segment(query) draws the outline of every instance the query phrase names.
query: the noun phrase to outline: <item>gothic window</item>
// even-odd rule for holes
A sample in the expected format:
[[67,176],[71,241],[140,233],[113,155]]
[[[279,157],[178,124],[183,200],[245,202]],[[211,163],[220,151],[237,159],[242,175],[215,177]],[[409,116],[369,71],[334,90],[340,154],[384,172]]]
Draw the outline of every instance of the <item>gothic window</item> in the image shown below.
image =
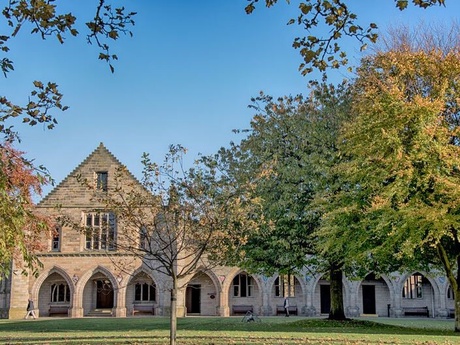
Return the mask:
[[233,280],[233,296],[236,297],[252,297],[253,293],[253,278],[247,274],[245,273],[239,273]]
[[100,172],[96,172],[96,188],[101,191],[106,192],[107,192],[108,188],[108,172],[104,171],[98,171]]
[[275,296],[278,297],[294,297],[295,295],[295,276],[293,275],[288,274],[286,275],[281,275],[277,277],[274,284],[275,288]]
[[423,276],[420,274],[415,274],[411,276],[405,281],[402,293],[402,297],[406,299],[420,299],[424,296],[422,296],[423,284]]
[[151,302],[156,300],[156,288],[154,284],[144,283],[136,283],[134,287],[134,301],[137,302],[145,302],[149,301]]
[[65,302],[70,302],[70,292],[68,284],[64,283],[57,283],[51,285],[51,301],[52,303]]
[[85,248],[89,250],[116,250],[116,219],[114,213],[87,213],[85,216],[85,225],[86,229],[85,238]]
[[56,227],[53,232],[52,235],[51,251],[58,252],[61,250],[61,229],[60,227]]

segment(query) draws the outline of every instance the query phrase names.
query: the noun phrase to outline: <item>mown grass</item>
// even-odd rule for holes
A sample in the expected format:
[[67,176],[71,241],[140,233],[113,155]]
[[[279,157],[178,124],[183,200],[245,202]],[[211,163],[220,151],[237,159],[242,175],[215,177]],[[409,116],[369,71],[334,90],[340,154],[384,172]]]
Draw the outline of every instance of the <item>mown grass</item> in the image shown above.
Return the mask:
[[[268,344],[340,344],[355,345],[374,344],[378,345],[395,344],[443,345],[460,344],[460,335],[453,333],[453,321],[422,319],[396,319],[354,320],[347,322],[336,322],[317,318],[287,317],[262,317],[260,322],[242,322],[240,317],[221,318],[201,317],[188,317],[178,319],[178,344],[228,345],[245,344],[257,345]],[[79,319],[59,318],[44,318],[37,320],[0,320],[0,343],[5,344],[127,344],[135,345],[148,344],[169,344],[169,319],[161,317],[137,317],[135,318],[83,318]]]

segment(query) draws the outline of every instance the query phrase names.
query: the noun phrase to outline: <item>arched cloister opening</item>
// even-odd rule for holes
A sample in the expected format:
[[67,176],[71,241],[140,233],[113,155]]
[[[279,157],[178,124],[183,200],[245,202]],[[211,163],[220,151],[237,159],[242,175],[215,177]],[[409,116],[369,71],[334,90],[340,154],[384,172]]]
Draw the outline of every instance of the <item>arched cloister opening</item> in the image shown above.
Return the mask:
[[247,311],[250,310],[257,314],[261,314],[262,302],[262,289],[260,285],[260,281],[253,276],[244,271],[239,271],[232,279],[229,288],[229,295],[228,293],[229,300],[228,304],[230,309],[230,314],[235,315],[246,314]]
[[218,312],[220,297],[220,292],[215,278],[206,272],[200,271],[191,278],[186,287],[185,296],[185,306],[187,315],[201,315],[214,316],[219,314]]
[[80,295],[82,299],[81,303],[83,310],[83,316],[94,316],[113,315],[113,310],[116,306],[116,293],[118,293],[118,286],[116,280],[110,272],[102,267],[98,267],[92,271],[88,272],[82,278],[79,283],[83,287]]
[[382,276],[378,277],[373,273],[369,273],[360,284],[358,291],[358,305],[362,315],[375,315],[380,317],[389,316],[391,303],[391,294],[388,283]]
[[159,301],[159,290],[152,276],[142,270],[134,273],[126,288],[126,306],[129,315],[145,314],[156,315],[155,311],[158,307]]
[[40,283],[38,291],[38,306],[40,316],[68,316],[68,312],[72,305],[73,287],[67,274],[58,268],[52,268]]
[[401,287],[401,307],[403,316],[433,316],[435,309],[435,296],[434,287],[429,278],[419,272],[415,272],[405,277],[402,282]]
[[[308,314],[313,316],[312,311],[316,316],[321,315],[329,315],[331,307],[331,286],[330,282],[327,278],[328,274],[324,272],[323,274],[315,276],[315,280],[312,284],[313,288],[312,289],[313,292],[311,300],[312,300],[311,306],[308,306],[309,309]],[[346,315],[351,317],[355,316],[356,312],[353,307],[350,303],[352,298],[356,296],[354,290],[350,285],[350,281],[343,275],[342,283],[343,305]]]
[[278,275],[273,281],[270,292],[269,302],[272,307],[273,314],[280,315],[286,313],[283,306],[284,302],[284,298],[289,298],[290,314],[299,314],[304,303],[304,292],[301,284],[299,279],[295,275],[287,274],[282,275]]
[[330,311],[331,301],[330,286],[330,282],[322,275],[317,281],[314,289],[313,300],[313,306],[317,313],[327,315]]

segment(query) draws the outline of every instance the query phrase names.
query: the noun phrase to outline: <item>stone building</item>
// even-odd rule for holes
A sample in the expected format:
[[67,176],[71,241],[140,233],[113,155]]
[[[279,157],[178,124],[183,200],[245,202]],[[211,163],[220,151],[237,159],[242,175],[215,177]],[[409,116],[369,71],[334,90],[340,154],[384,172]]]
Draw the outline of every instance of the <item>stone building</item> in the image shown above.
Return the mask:
[[[113,214],[94,212],[95,206],[90,193],[74,176],[78,175],[94,181],[102,189],[107,188],[116,169],[122,165],[113,154],[101,144],[38,204],[40,211],[58,218],[64,212],[93,230],[90,236],[67,226],[58,227],[56,235],[48,240],[48,249],[38,255],[43,265],[37,276],[17,274],[20,267],[13,267],[11,278],[2,281],[0,285],[0,316],[14,319],[23,318],[29,296],[35,301],[40,316],[59,316],[78,317],[93,316],[132,317],[140,314],[169,315],[169,281],[168,277],[145,268],[140,260],[134,264],[131,272],[121,272],[110,257],[117,252],[110,246],[124,231]],[[270,277],[249,274],[236,267],[220,267],[210,270],[198,270],[183,286],[178,294],[178,316],[192,315],[227,316],[246,313],[250,309],[256,314],[266,316],[283,314],[283,296],[289,296],[291,312],[306,316],[320,316],[329,312],[330,302],[329,282],[320,275],[314,276],[305,271],[294,276],[278,275]],[[410,272],[377,277],[370,272],[363,281],[344,280],[344,299],[347,316],[373,315],[398,317],[410,314],[433,317],[449,317],[454,305],[453,294],[445,277],[424,272]],[[128,175],[134,183],[138,183],[134,176]]]

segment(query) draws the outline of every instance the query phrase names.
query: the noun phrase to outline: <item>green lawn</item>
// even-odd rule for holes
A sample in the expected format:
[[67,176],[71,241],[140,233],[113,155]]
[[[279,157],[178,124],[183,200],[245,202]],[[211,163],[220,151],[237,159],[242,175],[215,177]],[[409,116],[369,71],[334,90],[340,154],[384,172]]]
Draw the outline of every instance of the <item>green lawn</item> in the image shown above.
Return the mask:
[[[350,322],[332,322],[322,319],[298,317],[262,317],[260,322],[243,322],[241,317],[222,318],[218,317],[189,317],[178,319],[178,344],[230,345],[241,344],[284,344],[340,344],[355,345],[374,344],[378,345],[397,344],[443,345],[460,344],[460,335],[453,333],[453,320],[413,319],[389,319],[385,318],[361,319]],[[161,317],[137,317],[135,318],[83,318],[79,319],[59,318],[43,318],[36,320],[0,320],[0,344],[129,344],[133,345],[148,344],[168,344],[169,319]]]

